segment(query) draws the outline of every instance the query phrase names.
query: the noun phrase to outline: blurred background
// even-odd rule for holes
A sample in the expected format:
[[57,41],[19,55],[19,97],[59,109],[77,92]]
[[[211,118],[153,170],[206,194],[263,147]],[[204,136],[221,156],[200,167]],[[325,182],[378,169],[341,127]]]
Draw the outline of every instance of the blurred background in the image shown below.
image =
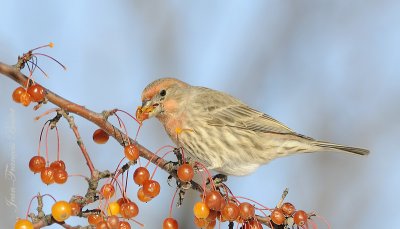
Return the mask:
[[[62,96],[98,112],[118,107],[133,113],[140,102],[141,91],[149,82],[161,77],[175,77],[194,85],[200,85],[228,92],[257,109],[266,112],[298,132],[319,139],[371,149],[369,157],[360,157],[347,154],[327,153],[299,155],[276,160],[245,177],[230,177],[228,184],[236,195],[252,198],[270,207],[275,206],[285,188],[289,188],[288,200],[300,209],[313,210],[328,220],[333,228],[390,228],[400,216],[398,209],[400,186],[398,171],[399,154],[400,76],[400,2],[395,0],[337,1],[310,0],[306,1],[130,1],[3,1],[0,19],[0,61],[9,64],[16,64],[17,57],[28,50],[51,41],[55,43],[55,48],[40,51],[56,58],[67,66],[68,70],[64,72],[55,62],[39,57],[38,63],[49,75],[48,80],[37,70],[35,77],[37,81]],[[53,107],[50,103],[36,112],[13,102],[10,96],[18,84],[5,77],[0,77],[0,171],[5,175],[0,177],[0,221],[3,228],[12,228],[17,217],[24,217],[31,197],[38,193],[50,193],[58,200],[69,200],[72,194],[85,194],[86,182],[78,177],[71,177],[66,185],[43,185],[38,175],[33,175],[28,168],[29,159],[36,154],[40,130],[46,119],[34,121],[34,117]],[[91,138],[96,126],[75,116],[80,131],[98,169],[114,169],[122,155],[122,148],[113,140],[104,145],[96,145]],[[145,224],[147,228],[160,228],[163,220],[167,217],[174,188],[167,185],[167,175],[160,170],[155,177],[162,185],[161,195],[147,204],[139,204],[140,210],[137,220]],[[61,140],[61,158],[66,162],[69,173],[90,175],[71,131],[64,119],[59,125]],[[145,122],[138,140],[151,151],[171,143],[160,124],[155,119]],[[178,219],[181,228],[194,228],[192,210],[193,203],[199,200],[198,193],[190,192],[183,206],[173,211],[173,216]],[[49,136],[50,159],[55,161],[56,151],[54,131]],[[66,221],[71,225],[87,224],[85,219],[71,218]],[[137,187],[131,182],[129,194],[135,201]],[[137,126],[128,120],[131,136],[135,133]],[[45,198],[45,209],[49,214],[52,201]],[[320,228],[328,228],[320,221],[315,219]],[[56,224],[48,228],[62,228]],[[35,201],[30,211],[35,211]]]

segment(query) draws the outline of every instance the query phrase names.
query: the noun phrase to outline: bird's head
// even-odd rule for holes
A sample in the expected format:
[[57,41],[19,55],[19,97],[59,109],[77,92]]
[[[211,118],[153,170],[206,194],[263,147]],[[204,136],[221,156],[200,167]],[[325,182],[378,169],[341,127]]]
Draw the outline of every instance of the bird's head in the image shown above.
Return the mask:
[[142,93],[142,105],[137,108],[136,114],[136,118],[141,122],[149,118],[154,117],[159,117],[165,113],[172,105],[174,101],[174,96],[179,89],[188,87],[189,85],[181,81],[174,78],[162,78],[152,82],[147,86],[145,88]]

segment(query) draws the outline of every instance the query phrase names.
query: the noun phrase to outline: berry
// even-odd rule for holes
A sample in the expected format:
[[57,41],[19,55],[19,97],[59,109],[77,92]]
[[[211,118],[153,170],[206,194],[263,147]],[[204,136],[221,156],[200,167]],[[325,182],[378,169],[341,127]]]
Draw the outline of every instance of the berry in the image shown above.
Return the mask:
[[124,150],[125,156],[128,160],[133,161],[137,160],[139,156],[139,150],[137,146],[132,144],[128,144],[130,145],[125,146]]
[[55,161],[50,164],[50,167],[56,170],[60,169],[62,170],[66,170],[66,167],[64,161],[60,160],[56,161]]
[[243,229],[263,229],[263,228],[260,222],[259,222],[255,220],[251,220],[246,222],[245,222],[243,226]]
[[25,93],[25,89],[23,87],[19,87],[15,89],[12,94],[12,99],[17,103],[21,103],[21,99],[20,98],[23,93],[24,91]]
[[24,90],[20,96],[20,103],[21,101],[22,105],[27,106],[29,106],[30,102],[31,104],[32,99],[30,95]]
[[32,223],[29,221],[25,219],[20,219],[18,220],[17,220],[14,226],[14,229],[32,229],[34,228]]
[[76,202],[70,202],[69,205],[70,203],[71,211],[71,216],[76,216],[80,213],[82,208],[80,204]]
[[54,183],[54,171],[55,173],[54,169],[53,169],[49,167],[45,167],[41,172],[41,178],[42,182],[48,185]]
[[41,85],[37,84],[31,85],[33,86],[28,87],[27,91],[31,97],[34,102],[38,102],[43,101],[43,100],[45,96],[45,92],[44,88]]
[[38,173],[44,170],[46,164],[45,159],[41,156],[33,156],[29,162],[29,166],[30,170],[34,173]]
[[150,174],[147,168],[145,167],[138,167],[135,171],[133,175],[134,182],[139,185],[143,185],[144,181],[149,180],[150,176]]
[[285,203],[281,206],[281,208],[282,210],[285,215],[285,216],[289,216],[293,215],[294,211],[295,213],[295,209],[294,205],[288,202],[287,202]]
[[95,225],[104,220],[103,219],[99,214],[92,214],[90,215],[89,215],[87,219],[88,219],[88,223],[91,225]]
[[143,191],[145,195],[151,198],[153,198],[157,196],[160,192],[160,185],[157,181],[153,180],[145,180],[143,184]]
[[131,227],[129,223],[125,221],[120,221],[119,226],[119,228],[117,229],[131,229]]
[[178,222],[173,218],[166,218],[163,222],[163,229],[178,229]]
[[221,202],[223,199],[221,195],[218,191],[214,190],[209,192],[208,192],[205,197],[205,202],[208,208],[210,209],[219,211],[221,208]]
[[211,220],[213,221],[208,222],[206,229],[214,229],[214,228],[216,224],[216,220]]
[[58,169],[56,171],[55,169],[54,175],[54,179],[55,183],[59,184],[63,184],[67,181],[68,177],[68,173],[64,170]]
[[224,207],[221,212],[223,218],[229,221],[234,221],[238,218],[239,214],[239,208],[237,204],[233,202],[228,202]]
[[114,189],[113,185],[109,184],[104,184],[106,185],[103,185],[100,191],[101,195],[106,199],[110,199],[115,193],[115,187]]
[[120,213],[122,217],[126,219],[130,219],[137,216],[139,212],[139,209],[137,205],[133,202],[128,202],[130,203],[123,203],[120,208]]
[[307,223],[308,217],[307,213],[302,210],[298,210],[300,211],[296,211],[293,216],[294,220],[294,223],[297,225],[302,227],[303,226]]
[[246,202],[244,202],[239,205],[239,216],[244,220],[248,220],[254,217],[255,215],[255,210],[254,206]]
[[196,217],[194,217],[194,223],[198,228],[202,228],[206,227],[207,223],[206,219],[200,219]]
[[145,194],[143,190],[143,187],[142,187],[138,190],[137,195],[138,199],[142,202],[150,202],[148,201],[152,200],[152,198],[146,195]]
[[109,216],[107,219],[107,224],[110,229],[118,229],[120,224],[119,219],[117,216],[113,215],[114,216]]
[[63,222],[64,221],[70,217],[72,212],[71,207],[69,203],[65,201],[58,201],[53,205],[51,210],[52,214],[52,216],[55,220],[59,222]]
[[204,219],[207,218],[210,212],[210,210],[204,202],[197,202],[194,206],[193,211],[195,216],[200,219]]
[[192,180],[194,176],[194,171],[193,167],[189,164],[185,163],[187,164],[183,164],[180,166],[179,167],[177,171],[177,174],[180,180],[184,182],[188,182]]
[[96,229],[110,229],[108,226],[107,222],[103,221],[100,221],[100,222],[96,224]]
[[107,212],[109,216],[116,215],[118,215],[120,212],[120,204],[119,206],[118,202],[113,202],[109,203],[109,204],[107,208]]
[[284,223],[285,219],[286,219],[284,214],[282,210],[280,209],[274,209],[271,213],[270,217],[273,223],[277,225],[282,225]]
[[99,144],[103,144],[107,142],[109,138],[109,135],[102,129],[97,129],[93,134],[93,141]]
[[130,199],[125,197],[122,197],[118,199],[117,202],[119,205],[120,207],[123,203],[127,203],[132,201]]

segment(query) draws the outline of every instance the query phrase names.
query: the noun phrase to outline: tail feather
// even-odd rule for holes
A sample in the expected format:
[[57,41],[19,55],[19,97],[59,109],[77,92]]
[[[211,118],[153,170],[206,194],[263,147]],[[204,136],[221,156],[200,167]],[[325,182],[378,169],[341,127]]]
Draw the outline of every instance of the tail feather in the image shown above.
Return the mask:
[[316,141],[312,143],[313,145],[329,149],[344,151],[360,155],[367,155],[369,154],[369,150],[360,148],[353,147],[342,145],[326,142],[318,141]]

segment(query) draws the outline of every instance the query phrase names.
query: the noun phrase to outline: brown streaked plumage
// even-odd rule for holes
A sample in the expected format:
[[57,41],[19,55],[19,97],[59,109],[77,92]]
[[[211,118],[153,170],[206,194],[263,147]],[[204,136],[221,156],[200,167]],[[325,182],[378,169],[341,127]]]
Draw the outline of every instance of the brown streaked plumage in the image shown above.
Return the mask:
[[162,78],[151,83],[145,88],[142,94],[142,106],[139,111],[146,114],[142,119],[156,117],[164,126],[167,133],[175,144],[182,146],[193,159],[202,163],[209,168],[230,175],[246,175],[252,172],[261,165],[279,157],[301,153],[321,151],[342,151],[362,155],[368,155],[369,150],[319,141],[297,133],[271,117],[248,106],[239,100],[225,93],[203,87],[192,86],[174,78]]

